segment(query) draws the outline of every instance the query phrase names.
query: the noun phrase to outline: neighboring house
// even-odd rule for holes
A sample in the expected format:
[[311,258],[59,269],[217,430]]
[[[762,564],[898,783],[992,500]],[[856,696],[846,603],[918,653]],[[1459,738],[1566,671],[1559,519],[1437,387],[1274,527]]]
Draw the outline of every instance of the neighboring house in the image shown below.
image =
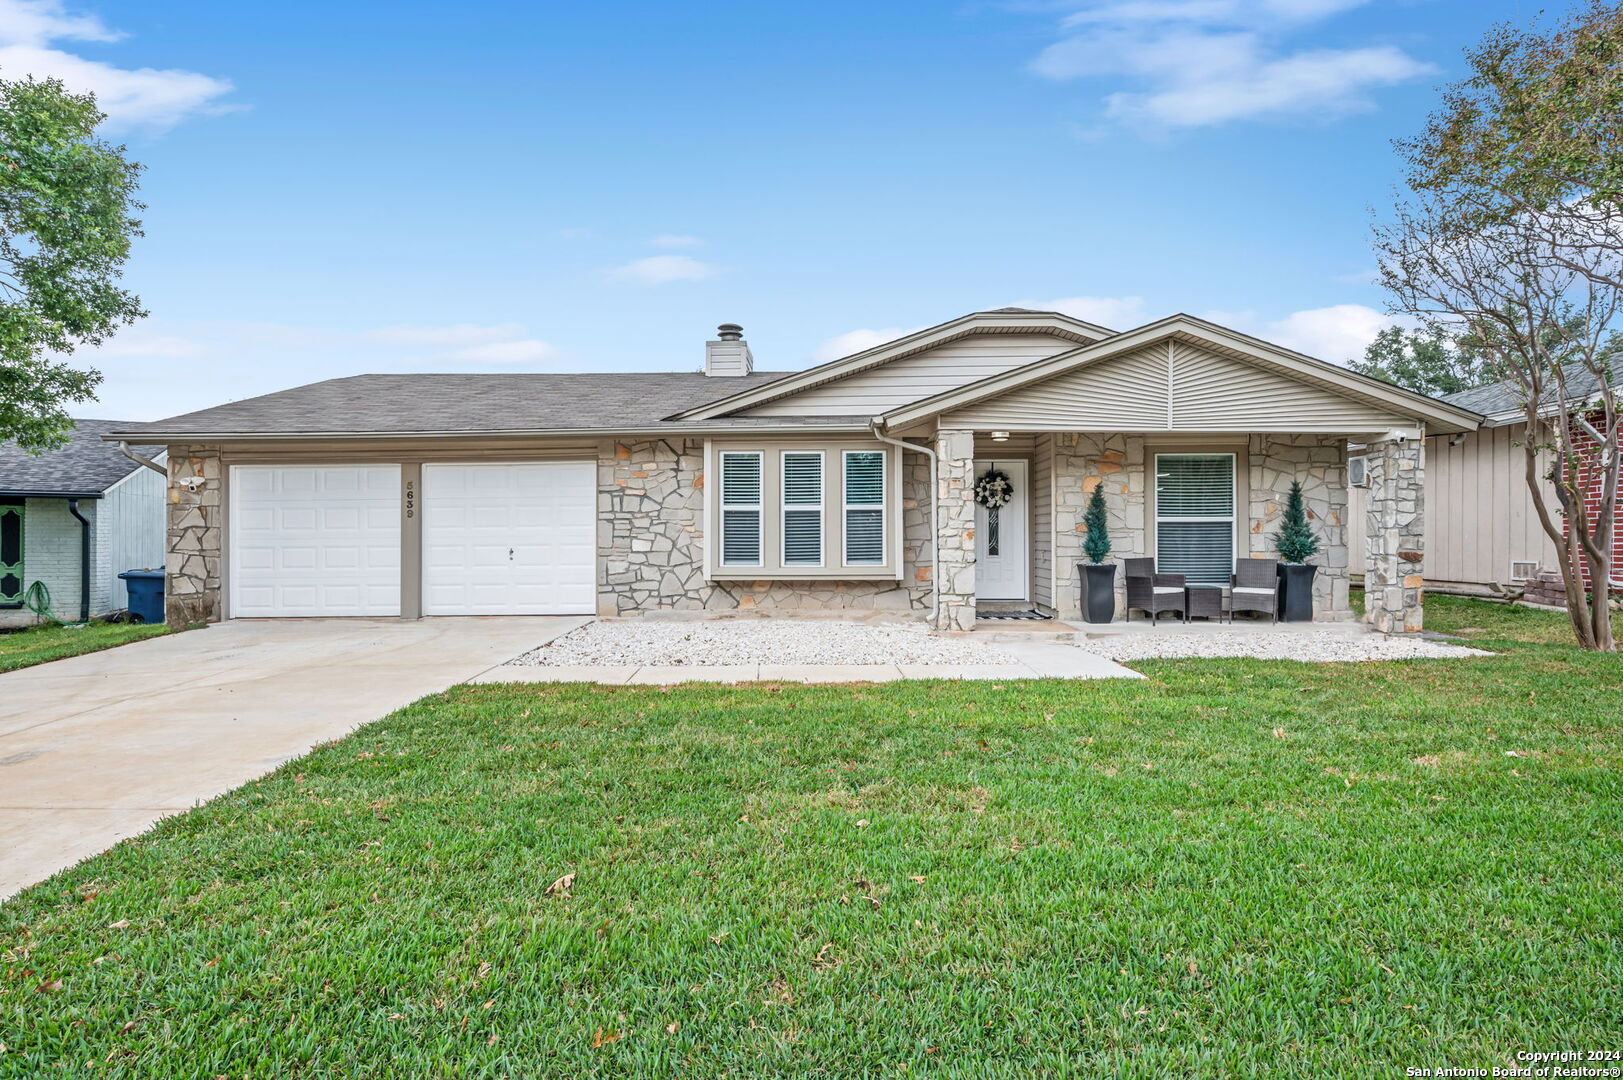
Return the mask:
[[[369,374],[323,382],[117,431],[107,435],[170,448],[169,597],[171,621],[274,616],[391,616],[837,609],[911,610],[942,628],[973,629],[978,609],[1015,606],[1075,617],[1084,503],[1093,484],[1106,485],[1117,558],[1146,553],[1194,581],[1227,582],[1235,559],[1271,555],[1269,536],[1290,480],[1300,479],[1325,544],[1317,586],[1321,613],[1348,614],[1347,440],[1372,444],[1371,620],[1384,630],[1420,628],[1422,433],[1475,431],[1480,416],[1184,314],[1119,333],[1058,313],[1007,308],[967,315],[806,371],[758,373],[738,327],[725,323],[699,374]],[[993,464],[1010,475],[1016,493],[993,529],[973,499],[974,480]]]
[[[130,422],[81,419],[65,448],[33,455],[10,443],[0,445],[0,627],[34,624],[40,617],[25,604],[25,593],[37,581],[49,592],[51,614],[64,621],[82,620],[125,608],[127,601],[124,582],[115,576],[124,570],[162,567],[166,548],[164,504],[167,490],[166,477],[131,460],[101,436],[110,431],[133,426]],[[164,446],[135,447],[137,454],[162,457]]]
[[[1532,495],[1526,485],[1525,445],[1529,442],[1522,392],[1515,382],[1507,380],[1445,396],[1442,400],[1484,415],[1478,432],[1430,436],[1426,441],[1426,575],[1429,587],[1469,593],[1494,594],[1521,587],[1541,570],[1558,570],[1560,555],[1539,522]],[[1351,470],[1353,543],[1361,541],[1366,487],[1355,445]],[[1595,378],[1576,363],[1566,373],[1571,393],[1586,394],[1595,391]],[[1551,516],[1560,523],[1560,509],[1552,485],[1545,484]],[[1616,537],[1614,566],[1623,568],[1623,536]],[[1552,436],[1546,431],[1533,434],[1533,443],[1547,446]],[[1549,454],[1544,453],[1537,468],[1541,478],[1549,467]],[[1591,498],[1598,498],[1598,476],[1590,482]]]

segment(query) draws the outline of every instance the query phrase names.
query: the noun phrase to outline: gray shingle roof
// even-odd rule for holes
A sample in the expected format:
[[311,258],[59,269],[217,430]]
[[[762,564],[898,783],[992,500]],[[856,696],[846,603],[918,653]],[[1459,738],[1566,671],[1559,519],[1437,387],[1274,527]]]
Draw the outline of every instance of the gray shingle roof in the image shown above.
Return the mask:
[[[1525,396],[1519,384],[1512,379],[1493,383],[1443,396],[1441,400],[1491,417],[1522,408]],[[1569,396],[1589,396],[1599,391],[1600,381],[1582,362],[1573,362],[1564,368]],[[1544,404],[1553,404],[1556,397],[1554,390],[1547,390],[1544,396]]]
[[[668,416],[784,377],[788,372],[759,372],[743,377],[711,377],[698,373],[662,373],[486,374],[372,374],[329,380],[148,423],[122,427],[119,434],[172,436],[333,434],[338,435],[372,434],[615,431],[658,429]],[[724,426],[785,426],[796,419],[729,420]],[[851,423],[851,417],[809,418],[809,423]],[[669,424],[673,431],[692,425]]]
[[[116,443],[103,441],[101,434],[137,426],[125,421],[77,419],[76,428],[66,448],[36,455],[28,453],[9,441],[0,446],[0,495],[94,495],[102,492],[140,467],[123,455]],[[164,450],[162,446],[145,445],[134,448],[145,456],[152,456]]]

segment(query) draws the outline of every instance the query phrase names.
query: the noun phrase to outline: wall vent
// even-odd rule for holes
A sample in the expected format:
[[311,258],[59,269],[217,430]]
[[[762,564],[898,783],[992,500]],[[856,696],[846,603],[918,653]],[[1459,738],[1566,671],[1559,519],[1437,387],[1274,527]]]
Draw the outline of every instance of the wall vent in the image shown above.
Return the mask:
[[1350,487],[1368,487],[1367,459],[1362,455],[1348,457],[1348,482]]
[[1510,575],[1511,581],[1526,581],[1537,575],[1539,565],[1533,561],[1511,561]]

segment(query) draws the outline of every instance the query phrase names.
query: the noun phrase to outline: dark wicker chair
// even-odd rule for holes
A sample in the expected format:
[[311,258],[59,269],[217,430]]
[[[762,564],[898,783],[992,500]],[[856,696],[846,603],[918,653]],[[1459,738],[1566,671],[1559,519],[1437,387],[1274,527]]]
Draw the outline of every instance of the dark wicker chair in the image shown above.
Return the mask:
[[1153,622],[1161,611],[1174,611],[1186,617],[1185,576],[1180,574],[1163,574],[1154,572],[1154,560],[1150,558],[1130,558],[1124,560],[1127,599],[1126,614],[1129,618],[1131,610],[1136,608],[1146,612]]
[[1230,607],[1231,620],[1234,613],[1242,611],[1267,612],[1274,622],[1278,622],[1278,559],[1239,559],[1236,563],[1236,569],[1231,590]]

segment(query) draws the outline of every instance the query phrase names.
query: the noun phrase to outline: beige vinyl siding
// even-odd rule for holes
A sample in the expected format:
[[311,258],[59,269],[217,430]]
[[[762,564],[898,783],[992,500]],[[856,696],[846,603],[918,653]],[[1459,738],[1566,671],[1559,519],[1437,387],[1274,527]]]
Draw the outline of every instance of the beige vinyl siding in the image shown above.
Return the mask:
[[1053,610],[1054,555],[1053,532],[1054,525],[1053,502],[1053,435],[1045,434],[1036,438],[1033,452],[1031,474],[1033,560],[1033,601],[1040,607]]
[[1076,340],[1051,334],[976,334],[839,379],[751,409],[742,416],[819,416],[874,415],[1077,347]]
[[1314,383],[1178,341],[1163,341],[1038,382],[946,416],[942,426],[995,427],[1000,425],[1051,430],[1081,429],[1096,431],[1273,431],[1299,433],[1379,430],[1412,425],[1413,420]]
[[[1513,585],[1512,562],[1526,561],[1553,568],[1557,553],[1542,529],[1525,482],[1524,425],[1516,424],[1469,433],[1458,446],[1450,446],[1448,437],[1436,436],[1427,439],[1425,462],[1426,545],[1423,577],[1431,584],[1472,586]],[[1365,511],[1367,488],[1351,489],[1349,534],[1354,570],[1362,570],[1367,559]]]
[[[128,607],[127,584],[115,575],[133,569],[160,569],[165,566],[167,522],[166,502],[167,476],[139,466],[105,492],[98,518],[103,527],[97,541],[105,548],[106,567],[97,591],[96,602],[105,611]],[[166,462],[167,454],[160,454],[154,459],[160,464]]]

